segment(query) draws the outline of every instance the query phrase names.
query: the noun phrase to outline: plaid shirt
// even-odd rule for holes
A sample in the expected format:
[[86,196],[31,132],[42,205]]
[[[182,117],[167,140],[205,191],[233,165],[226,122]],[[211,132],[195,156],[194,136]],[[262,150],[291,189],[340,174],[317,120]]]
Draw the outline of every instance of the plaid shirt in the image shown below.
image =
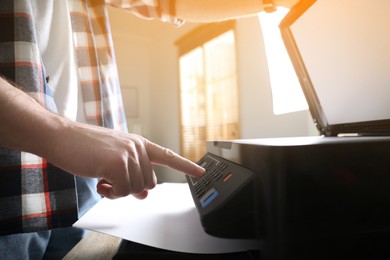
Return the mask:
[[[74,176],[48,163],[45,159],[29,153],[0,148],[0,235],[38,231],[70,226],[77,220],[77,198]],[[126,123],[120,91],[117,71],[110,32],[105,1],[101,0],[67,0],[69,8],[73,33],[73,40],[77,58],[78,77],[80,82],[84,104],[84,109],[88,123],[121,130],[127,131]],[[0,0],[0,75],[11,80],[49,109],[55,112],[56,106],[49,85],[46,81],[45,69],[37,45],[37,36],[31,4],[28,0]],[[113,0],[107,2],[114,6],[126,9],[139,16],[152,19],[156,18],[179,25],[183,22],[173,17],[173,9],[174,0],[129,0],[125,1]]]

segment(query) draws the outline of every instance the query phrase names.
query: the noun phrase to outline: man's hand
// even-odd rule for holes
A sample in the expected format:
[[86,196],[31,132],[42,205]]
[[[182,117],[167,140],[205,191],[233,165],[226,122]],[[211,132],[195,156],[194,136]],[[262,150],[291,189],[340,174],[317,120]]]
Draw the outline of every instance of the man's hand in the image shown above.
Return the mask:
[[131,194],[141,199],[145,198],[148,194],[148,190],[154,188],[157,182],[156,176],[152,166],[154,164],[164,165],[182,172],[186,174],[198,177],[202,175],[205,170],[196,164],[182,157],[168,149],[160,146],[138,135],[121,132],[99,127],[70,122],[68,126],[58,132],[58,134],[54,135],[53,148],[46,156],[47,160],[57,166],[76,175],[84,177],[97,177],[101,180],[98,184],[97,191],[103,196],[112,199],[124,196]]

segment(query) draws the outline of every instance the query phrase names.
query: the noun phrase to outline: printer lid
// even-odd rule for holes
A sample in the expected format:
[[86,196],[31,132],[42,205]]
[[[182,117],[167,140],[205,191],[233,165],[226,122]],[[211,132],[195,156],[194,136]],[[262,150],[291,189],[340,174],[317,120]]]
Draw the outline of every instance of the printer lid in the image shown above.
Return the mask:
[[280,24],[281,34],[299,80],[308,103],[313,120],[321,134],[327,136],[336,136],[342,134],[375,135],[390,135],[390,16],[388,12],[390,8],[390,0],[302,0],[293,7]]

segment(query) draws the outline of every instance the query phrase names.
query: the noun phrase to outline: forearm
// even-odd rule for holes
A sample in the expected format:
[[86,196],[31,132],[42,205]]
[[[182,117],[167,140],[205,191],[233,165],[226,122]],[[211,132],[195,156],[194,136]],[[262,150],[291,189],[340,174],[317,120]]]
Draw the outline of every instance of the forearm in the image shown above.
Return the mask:
[[147,190],[153,188],[156,184],[156,177],[153,170],[152,163],[164,165],[197,177],[204,173],[204,169],[167,149],[151,142],[140,136],[110,129],[74,122],[53,113],[47,110],[28,95],[0,78],[0,147],[9,148],[32,153],[45,158],[49,162],[66,171],[82,177],[98,177],[103,179],[97,188],[99,193],[106,197],[114,198],[131,194],[143,199],[147,194]]
[[0,147],[9,148],[34,153],[41,156],[45,156],[48,152],[49,143],[51,142],[51,137],[57,134],[55,130],[64,126],[66,120],[63,118],[50,112],[28,95],[15,87],[5,80],[0,77]]

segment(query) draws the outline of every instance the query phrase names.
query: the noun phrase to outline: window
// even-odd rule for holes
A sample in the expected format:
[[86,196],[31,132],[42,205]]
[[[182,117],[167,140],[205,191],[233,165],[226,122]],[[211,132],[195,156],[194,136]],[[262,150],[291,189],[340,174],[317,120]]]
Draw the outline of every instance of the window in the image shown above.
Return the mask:
[[206,153],[206,140],[222,140],[235,139],[239,138],[239,113],[235,37],[233,20],[225,23],[209,24],[201,26],[177,42],[179,48],[180,88],[181,122],[181,154],[192,161],[197,161]]

